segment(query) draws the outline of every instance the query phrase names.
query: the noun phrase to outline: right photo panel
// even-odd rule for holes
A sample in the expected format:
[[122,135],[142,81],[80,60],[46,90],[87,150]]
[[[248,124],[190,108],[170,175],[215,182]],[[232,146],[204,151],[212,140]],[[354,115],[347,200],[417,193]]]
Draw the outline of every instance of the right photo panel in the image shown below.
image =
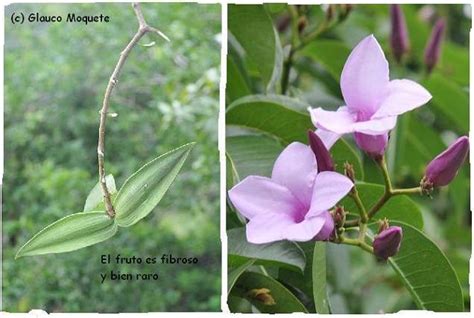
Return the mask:
[[469,279],[469,260],[471,256],[471,235],[469,141],[469,34],[471,27],[471,7],[463,4],[441,5],[422,4],[290,5],[280,3],[257,5],[228,5],[228,15],[226,101],[226,161],[228,277],[227,304],[231,313],[288,313],[355,314],[392,313],[404,310],[425,310],[437,312],[462,312],[470,310]]

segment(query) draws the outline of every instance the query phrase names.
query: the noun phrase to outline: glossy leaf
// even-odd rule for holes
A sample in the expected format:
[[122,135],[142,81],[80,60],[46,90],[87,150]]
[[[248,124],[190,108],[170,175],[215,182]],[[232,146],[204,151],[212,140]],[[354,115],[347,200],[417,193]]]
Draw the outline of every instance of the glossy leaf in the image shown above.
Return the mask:
[[310,58],[316,62],[321,64],[332,76],[335,80],[339,81],[340,75],[342,71],[344,64],[348,57],[351,51],[346,45],[339,41],[333,40],[328,40],[318,39],[318,41],[314,41],[305,47],[301,52],[301,54]]
[[270,177],[274,162],[284,147],[276,140],[264,135],[245,135],[243,136],[238,136],[228,137],[226,140],[226,148],[229,156],[235,168],[239,178],[241,180],[250,175],[258,175]]
[[294,141],[307,142],[307,129],[314,129],[307,110],[308,105],[289,97],[273,95],[251,95],[239,99],[233,102],[228,108],[226,114],[226,125],[235,125],[252,129],[256,129],[260,131],[272,134],[283,140],[286,144]]
[[229,294],[231,290],[237,280],[243,272],[251,266],[252,266],[255,261],[256,260],[251,259],[240,265],[236,267],[230,267],[228,270],[228,292]]
[[304,253],[298,245],[289,241],[280,241],[267,244],[253,244],[248,242],[246,238],[245,228],[241,228],[232,229],[227,231],[228,241],[228,246],[229,266],[238,266],[244,263],[250,259],[255,259],[257,264],[265,264],[283,266],[295,270],[304,271],[305,265],[305,257]]
[[[254,272],[244,272],[237,281],[234,288],[235,292],[242,298],[246,299],[262,313],[282,313],[303,312],[307,312],[307,310],[297,297],[290,292],[286,287],[276,280],[266,275]],[[264,297],[252,297],[254,290],[262,290],[263,288],[266,292]],[[266,301],[273,304],[265,304]]]
[[188,155],[195,143],[189,143],[160,156],[146,164],[128,178],[120,189],[114,202],[116,214],[116,221],[119,226],[130,226],[147,216],[160,201],[177,176],[185,161]]
[[[93,189],[90,192],[85,202],[84,208],[84,212],[96,210],[105,210],[105,206],[103,200],[103,196],[101,187],[99,182],[97,182]],[[111,174],[106,176],[106,184],[110,194],[113,195],[117,192],[114,178]]]
[[228,104],[235,100],[246,95],[250,94],[250,89],[247,82],[245,77],[242,73],[235,61],[232,55],[228,55],[227,60],[227,72],[226,95],[226,99]]
[[453,125],[452,128],[458,132],[464,134],[469,131],[469,123],[467,119],[469,118],[469,95],[459,86],[451,81],[444,78],[438,75],[434,75],[422,82],[425,87],[433,96],[432,100],[430,104],[437,113],[447,119]]
[[[374,217],[374,219],[382,219],[386,217],[387,219],[392,220],[401,221],[411,225],[419,229],[423,229],[423,220],[421,212],[416,203],[408,197],[404,195],[400,195],[392,198],[381,208]],[[375,204],[375,203],[382,195],[385,188],[381,185],[365,183],[358,183],[357,188],[360,197],[367,209]],[[348,197],[346,197],[341,204],[347,210],[354,214],[358,214],[357,208],[352,199]]]
[[25,244],[17,251],[16,258],[35,255],[68,252],[92,245],[108,239],[114,235],[117,230],[117,226],[113,220],[107,216],[104,211],[95,211],[93,212],[83,212],[70,215],[63,218],[51,224],[36,234]]
[[313,259],[312,268],[313,296],[316,312],[320,314],[330,314],[329,309],[327,295],[327,288],[326,283],[327,279],[326,270],[326,243],[322,242],[316,242],[314,246]]
[[262,5],[228,5],[228,26],[230,31],[245,50],[250,61],[255,64],[266,86],[271,89],[275,85],[281,74],[283,59],[283,55],[281,46],[278,35],[275,31],[271,19]]
[[414,227],[405,223],[399,222],[392,222],[391,224],[403,227],[403,239],[399,253],[395,257],[389,258],[389,262],[401,279],[406,287],[410,292],[414,301],[420,309],[438,312],[454,312],[463,311],[464,307],[461,287],[457,276],[452,266],[444,254],[435,243],[428,238],[425,234]]

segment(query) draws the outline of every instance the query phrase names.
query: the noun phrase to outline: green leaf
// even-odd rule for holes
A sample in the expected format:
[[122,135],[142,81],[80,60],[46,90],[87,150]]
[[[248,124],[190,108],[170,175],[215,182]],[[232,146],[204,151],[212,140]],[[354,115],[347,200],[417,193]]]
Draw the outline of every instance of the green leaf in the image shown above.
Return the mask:
[[128,178],[120,189],[114,202],[116,214],[116,221],[119,226],[127,227],[132,225],[148,215],[160,201],[178,174],[195,143],[189,143],[164,154],[158,157],[146,164]]
[[353,165],[356,180],[364,180],[364,174],[363,165],[361,159],[359,155],[344,139],[339,139],[333,146],[330,150],[331,155],[335,164],[335,170],[343,175],[344,171],[344,163],[347,162]]
[[245,135],[241,136],[226,137],[226,149],[228,154],[240,180],[241,180],[250,175],[257,175],[270,177],[274,162],[283,149],[280,143],[274,139],[263,135]]
[[419,309],[435,311],[436,312],[459,312],[464,310],[463,298],[460,283],[452,266],[446,257],[436,244],[429,239],[425,234],[412,226],[401,222],[393,222],[390,224],[403,227],[403,239],[399,253],[395,257],[389,258],[389,262],[401,279],[406,287],[410,292]]
[[[416,203],[408,197],[404,195],[399,195],[390,199],[377,213],[374,217],[374,219],[381,219],[386,218],[390,220],[401,221],[411,225],[419,229],[423,229],[423,220],[421,212]],[[384,187],[377,184],[361,183],[357,183],[357,188],[360,197],[366,208],[368,209],[373,206],[382,195],[384,191]],[[342,201],[341,205],[352,214],[359,214],[358,210],[352,199],[347,197]]]
[[228,5],[228,22],[229,30],[242,46],[246,52],[249,60],[256,65],[265,84],[269,88],[275,85],[281,74],[283,59],[283,55],[281,46],[278,35],[274,29],[271,19],[262,5]]
[[448,79],[452,79],[458,83],[458,84],[468,86],[469,84],[469,50],[466,48],[457,45],[451,42],[445,42],[442,49],[440,61],[439,65],[435,68],[435,72]]
[[450,121],[453,125],[453,129],[460,133],[467,133],[469,130],[469,95],[460,87],[451,81],[446,79],[439,75],[434,74],[430,77],[421,83],[433,96],[433,97],[429,104],[439,114]]
[[316,242],[314,248],[312,270],[313,293],[313,297],[317,313],[322,314],[328,314],[330,313],[328,304],[326,286],[326,282],[327,278],[326,273],[326,246],[324,242]]
[[[307,312],[307,310],[304,305],[300,302],[296,296],[291,293],[288,289],[276,280],[268,276],[259,273],[251,272],[244,272],[237,281],[234,288],[241,298],[245,298],[262,313],[278,313]],[[252,291],[266,289],[265,297],[254,297]],[[272,302],[274,304],[264,304],[264,299]]]
[[289,241],[280,241],[267,244],[252,244],[247,241],[245,232],[245,228],[236,228],[227,231],[228,241],[228,246],[229,266],[238,266],[244,263],[250,259],[256,259],[256,264],[262,264],[284,266],[290,269],[304,271],[305,265],[305,257],[304,253],[298,245]]
[[235,61],[233,56],[229,54],[227,57],[227,74],[226,95],[227,103],[230,103],[235,100],[239,98],[250,94],[251,92],[245,77],[242,73]]
[[335,40],[330,40],[318,39],[317,41],[313,41],[302,50],[301,54],[310,58],[318,62],[333,76],[335,80],[339,81],[340,75],[342,71],[344,65],[349,55],[351,50],[343,43],[339,41]]
[[303,103],[298,100],[284,96],[276,95],[251,95],[239,99],[232,103],[228,108],[226,114],[226,124],[250,128],[269,133],[279,138],[286,143],[290,143],[294,141],[307,142],[307,129],[315,129],[312,123],[307,110],[308,105]]
[[237,280],[244,271],[254,264],[255,260],[251,259],[241,265],[237,267],[230,267],[228,270],[228,292],[229,294],[231,290]]
[[[86,200],[83,211],[86,212],[96,210],[105,210],[105,206],[103,200],[103,196],[101,187],[98,181],[94,188],[90,192]],[[117,192],[115,182],[113,175],[110,174],[106,176],[106,185],[108,190],[111,195],[115,194]]]
[[70,215],[63,218],[51,224],[36,234],[25,244],[17,251],[16,258],[35,255],[68,252],[92,245],[108,239],[116,233],[117,227],[113,219],[109,218],[104,211],[96,211],[92,212],[83,212]]

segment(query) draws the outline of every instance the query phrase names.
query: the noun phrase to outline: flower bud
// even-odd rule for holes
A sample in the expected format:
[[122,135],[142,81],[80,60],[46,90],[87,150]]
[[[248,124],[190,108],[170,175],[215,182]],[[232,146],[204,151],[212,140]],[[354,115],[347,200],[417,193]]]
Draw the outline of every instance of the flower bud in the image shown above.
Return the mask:
[[388,143],[388,133],[380,135],[369,135],[357,132],[353,134],[357,145],[370,156],[376,159],[382,157],[385,151],[386,147]]
[[332,215],[334,222],[335,227],[338,228],[343,227],[344,224],[346,219],[346,212],[343,207],[339,206],[338,206],[332,211]]
[[437,63],[440,55],[441,49],[442,39],[445,27],[445,20],[439,19],[434,26],[429,40],[425,50],[424,60],[428,73],[432,73],[431,72]]
[[353,166],[353,165],[346,161],[344,164],[344,173],[354,184],[355,182],[355,172]]
[[392,4],[390,9],[391,19],[391,31],[390,42],[393,54],[397,62],[400,62],[403,54],[407,52],[409,48],[409,42],[407,29],[403,12],[399,4]]
[[325,222],[323,227],[320,231],[315,237],[314,239],[318,241],[322,241],[329,240],[334,233],[335,224],[332,216],[329,212],[325,212]]
[[386,260],[390,257],[398,253],[401,244],[402,236],[402,228],[395,226],[391,226],[380,233],[376,236],[373,243],[374,253],[377,258],[381,260]]
[[318,169],[318,172],[327,171],[334,171],[334,164],[331,156],[328,150],[324,145],[321,139],[312,131],[308,130],[309,143],[312,150],[315,155]]
[[463,136],[459,138],[444,151],[433,159],[427,166],[425,171],[425,175],[421,181],[421,185],[423,192],[428,193],[435,187],[444,186],[451,182],[457,174],[467,155],[469,148],[469,140],[467,136]]
[[298,20],[297,25],[298,33],[301,34],[302,34],[306,27],[308,23],[307,18],[305,16],[301,16]]

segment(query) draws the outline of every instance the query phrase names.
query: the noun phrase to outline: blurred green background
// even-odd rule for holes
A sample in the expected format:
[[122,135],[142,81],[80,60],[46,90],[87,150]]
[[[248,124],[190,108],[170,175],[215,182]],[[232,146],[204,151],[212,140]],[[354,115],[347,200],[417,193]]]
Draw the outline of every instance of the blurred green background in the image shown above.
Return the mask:
[[[148,24],[162,30],[171,40],[170,44],[152,34],[146,35],[139,44],[156,43],[153,47],[136,46],[130,55],[111,100],[111,111],[117,112],[119,117],[107,120],[106,170],[113,174],[119,188],[131,173],[148,161],[167,151],[190,141],[197,143],[176,181],[154,212],[135,226],[122,231],[108,241],[71,253],[14,259],[15,251],[39,230],[61,217],[81,211],[87,194],[97,181],[96,151],[99,111],[105,87],[120,53],[137,29],[137,22],[130,4],[77,4],[59,5],[27,4],[6,6],[5,15],[5,168],[3,190],[3,310],[24,312],[34,308],[55,312],[220,311],[220,294],[221,284],[219,222],[219,159],[217,145],[217,130],[220,63],[220,6],[192,4],[147,4],[141,5]],[[160,256],[165,253],[183,257],[196,256],[199,260],[198,265],[119,266],[100,266],[100,255],[105,253],[127,256]],[[10,14],[15,11],[24,13],[63,14],[64,20],[68,12],[80,14],[102,14],[110,16],[110,23],[83,24],[59,23],[10,24]],[[107,282],[101,285],[99,273],[112,268],[124,272],[158,272],[161,278],[155,282]]]
[[[300,117],[294,116],[292,123],[307,115],[306,105],[333,110],[344,104],[339,85],[340,75],[345,62],[353,47],[368,34],[375,34],[389,62],[391,79],[408,78],[417,81],[429,90],[434,97],[427,105],[398,117],[397,127],[392,132],[387,155],[387,159],[393,183],[398,187],[418,186],[427,163],[443,150],[459,136],[469,134],[469,33],[471,29],[471,5],[401,5],[408,29],[410,47],[401,64],[396,62],[390,46],[390,5],[310,5],[264,4],[265,11],[278,35],[274,42],[271,27],[267,34],[267,47],[281,47],[280,53],[258,51],[260,59],[265,53],[270,61],[275,60],[273,71],[283,67],[279,55],[286,62],[292,42],[296,37],[300,40],[319,32],[318,36],[310,41],[293,56],[286,95],[301,103],[280,102],[294,113],[304,113]],[[367,313],[396,312],[403,309],[417,309],[415,304],[400,280],[390,268],[376,263],[371,256],[350,247],[327,244],[328,290],[332,313]],[[471,216],[469,201],[469,164],[467,161],[453,182],[448,186],[436,190],[432,198],[412,196],[422,211],[425,233],[439,246],[452,264],[462,286],[465,311],[470,309],[469,282],[469,261],[471,254]],[[251,130],[241,126],[227,126],[227,151],[235,162],[239,161],[243,168],[239,175],[270,173],[273,162],[284,145],[294,140],[283,140],[282,136],[301,136],[275,114],[260,121],[254,120],[257,130]],[[267,84],[260,65],[256,65],[235,34],[229,37],[227,104],[230,109],[249,95],[257,94],[282,95],[281,82]],[[438,19],[446,20],[446,29],[443,38],[440,60],[431,74],[426,74],[424,62],[424,51],[434,25]],[[365,175],[356,176],[359,181],[383,184],[383,180],[374,162],[358,150],[351,135],[345,138],[361,157]],[[238,137],[252,135],[254,144],[260,139],[259,147],[243,152],[244,145],[237,143]],[[232,209],[228,207],[228,229],[242,226]],[[248,312],[257,310],[246,303],[236,311]],[[246,111],[236,112],[231,119],[237,123]],[[251,152],[259,165],[250,165],[247,157]],[[267,266],[266,270],[276,278],[275,267]],[[307,300],[296,293],[303,303]],[[292,12],[296,18],[292,26]],[[236,20],[243,17],[235,13]],[[233,26],[237,29],[240,25],[236,22]],[[250,39],[246,46],[253,46]],[[263,114],[255,112],[255,117]]]

